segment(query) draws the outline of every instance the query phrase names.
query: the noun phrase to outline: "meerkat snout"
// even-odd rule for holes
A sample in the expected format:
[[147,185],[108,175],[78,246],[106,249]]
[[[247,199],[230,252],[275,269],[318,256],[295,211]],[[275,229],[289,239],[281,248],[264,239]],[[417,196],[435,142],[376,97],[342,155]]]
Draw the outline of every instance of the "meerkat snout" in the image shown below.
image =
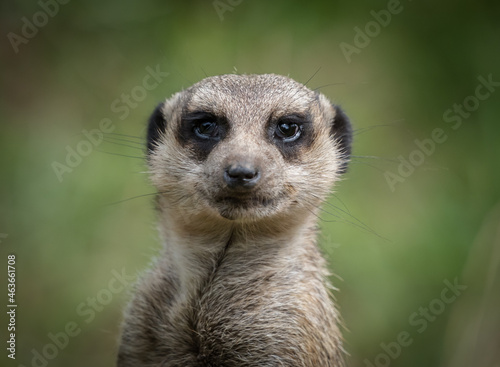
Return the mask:
[[253,163],[245,159],[233,159],[232,163],[228,165],[224,171],[224,179],[230,189],[237,191],[247,191],[253,188],[257,185],[260,180],[261,176],[260,169]]

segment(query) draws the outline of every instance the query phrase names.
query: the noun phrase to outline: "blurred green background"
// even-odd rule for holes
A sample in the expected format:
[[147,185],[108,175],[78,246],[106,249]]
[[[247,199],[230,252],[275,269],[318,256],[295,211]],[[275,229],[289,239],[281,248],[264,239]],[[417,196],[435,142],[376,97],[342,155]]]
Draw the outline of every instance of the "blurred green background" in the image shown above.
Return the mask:
[[[328,255],[338,291],[335,295],[345,323],[345,346],[350,366],[387,366],[500,367],[500,85],[500,2],[484,1],[372,1],[368,2],[223,0],[217,1],[115,1],[59,2],[44,0],[38,2],[1,2],[1,78],[0,270],[2,344],[7,340],[7,254],[16,254],[17,354],[14,362],[2,346],[1,366],[111,366],[114,362],[122,310],[129,296],[126,284],[146,267],[159,248],[152,195],[126,199],[154,192],[145,173],[142,144],[147,118],[159,101],[205,77],[225,73],[275,73],[287,75],[321,91],[345,109],[356,129],[352,164],[322,216],[320,243]],[[112,132],[94,144],[82,131],[97,129],[105,122]],[[152,69],[160,71],[155,87],[143,88],[143,80]],[[66,158],[71,150],[84,152],[81,157]],[[447,282],[463,286],[446,292]],[[489,87],[478,86],[489,78]]]

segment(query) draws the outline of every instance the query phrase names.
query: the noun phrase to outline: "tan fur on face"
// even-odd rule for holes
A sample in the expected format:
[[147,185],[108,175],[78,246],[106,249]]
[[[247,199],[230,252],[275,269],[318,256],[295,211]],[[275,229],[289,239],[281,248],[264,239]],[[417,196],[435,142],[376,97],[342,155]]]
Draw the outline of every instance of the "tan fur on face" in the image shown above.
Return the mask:
[[[128,309],[117,366],[343,366],[341,340],[337,324],[337,313],[329,295],[326,268],[315,242],[318,207],[327,196],[346,158],[332,132],[336,111],[325,97],[288,78],[275,75],[224,75],[205,79],[166,101],[160,109],[167,124],[148,160],[152,181],[159,191],[160,232],[164,243],[163,254],[138,286],[136,294]],[[205,111],[225,118],[229,125],[227,136],[216,144],[204,159],[198,159],[192,148],[179,140],[178,133],[185,115],[197,111]],[[306,116],[312,125],[310,143],[302,145],[291,158],[283,153],[269,137],[270,122],[288,115]],[[228,200],[228,188],[222,174],[229,163],[246,161],[260,169],[260,181],[244,203]]]
[[[273,75],[257,76],[226,75],[203,80],[186,91],[176,95],[164,105],[163,112],[168,121],[167,130],[158,149],[150,158],[153,184],[161,191],[175,190],[174,195],[168,195],[176,200],[183,199],[189,196],[190,202],[185,204],[190,214],[193,207],[205,206],[207,210],[214,210],[220,213],[221,209],[212,199],[221,189],[221,173],[228,159],[236,152],[241,156],[256,162],[263,167],[266,183],[256,195],[266,199],[274,199],[273,208],[262,208],[256,207],[243,213],[233,210],[232,219],[248,219],[264,217],[283,210],[295,201],[305,206],[317,207],[327,194],[337,177],[336,173],[342,159],[341,155],[330,135],[331,125],[335,112],[326,98],[287,78]],[[181,112],[198,110],[211,111],[218,115],[226,116],[230,122],[232,131],[227,139],[216,147],[205,162],[197,162],[189,156],[189,152],[181,148],[175,137],[175,131],[179,128]],[[294,113],[314,116],[315,138],[311,147],[301,152],[300,162],[286,162],[277,148],[265,138],[265,125],[271,117],[275,118]]]

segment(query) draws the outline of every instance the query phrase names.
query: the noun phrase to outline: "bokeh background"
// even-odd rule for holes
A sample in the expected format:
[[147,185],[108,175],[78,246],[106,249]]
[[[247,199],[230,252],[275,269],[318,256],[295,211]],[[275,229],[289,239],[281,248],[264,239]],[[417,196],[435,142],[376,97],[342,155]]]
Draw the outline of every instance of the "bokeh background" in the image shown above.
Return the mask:
[[[36,2],[1,2],[0,195],[0,291],[2,345],[7,339],[7,254],[17,255],[17,359],[8,359],[4,346],[0,355],[1,366],[111,366],[114,362],[122,310],[129,296],[127,284],[146,267],[158,249],[152,189],[145,173],[143,141],[146,119],[159,101],[207,76],[228,73],[275,73],[287,75],[320,91],[344,108],[356,129],[352,165],[322,214],[320,243],[329,258],[338,302],[346,326],[344,333],[349,366],[385,366],[500,367],[500,120],[500,3],[491,1],[285,1],[231,0],[209,1],[46,1]],[[109,132],[91,140],[82,132],[101,128],[103,123]],[[157,84],[145,90],[142,79],[156,69]],[[481,77],[489,81],[489,87],[481,87]],[[448,283],[460,285],[447,292]]]

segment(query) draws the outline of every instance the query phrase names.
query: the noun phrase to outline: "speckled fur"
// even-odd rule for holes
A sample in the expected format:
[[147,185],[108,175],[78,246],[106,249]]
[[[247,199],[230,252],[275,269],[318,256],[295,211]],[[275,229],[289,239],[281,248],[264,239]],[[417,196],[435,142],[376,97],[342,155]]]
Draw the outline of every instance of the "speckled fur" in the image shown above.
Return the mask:
[[[117,367],[153,366],[157,367],[278,366],[343,367],[343,353],[337,313],[330,294],[325,262],[316,245],[318,211],[348,158],[350,137],[350,126],[344,115],[323,96],[286,77],[274,75],[224,75],[205,79],[186,90],[176,94],[162,104],[159,111],[166,123],[148,156],[151,178],[158,191],[159,227],[164,249],[152,268],[137,285],[135,295],[126,312]],[[197,160],[189,147],[182,146],[175,137],[185,112],[209,110],[219,116],[225,116],[230,125],[230,134],[218,143],[204,160]],[[265,135],[270,119],[289,113],[298,113],[309,116],[313,125],[313,140],[293,159],[287,159]],[[255,190],[252,205],[240,206],[216,199],[225,189],[221,173],[228,160],[241,158],[250,159],[262,168],[262,181]],[[344,133],[342,145],[337,131]]]

